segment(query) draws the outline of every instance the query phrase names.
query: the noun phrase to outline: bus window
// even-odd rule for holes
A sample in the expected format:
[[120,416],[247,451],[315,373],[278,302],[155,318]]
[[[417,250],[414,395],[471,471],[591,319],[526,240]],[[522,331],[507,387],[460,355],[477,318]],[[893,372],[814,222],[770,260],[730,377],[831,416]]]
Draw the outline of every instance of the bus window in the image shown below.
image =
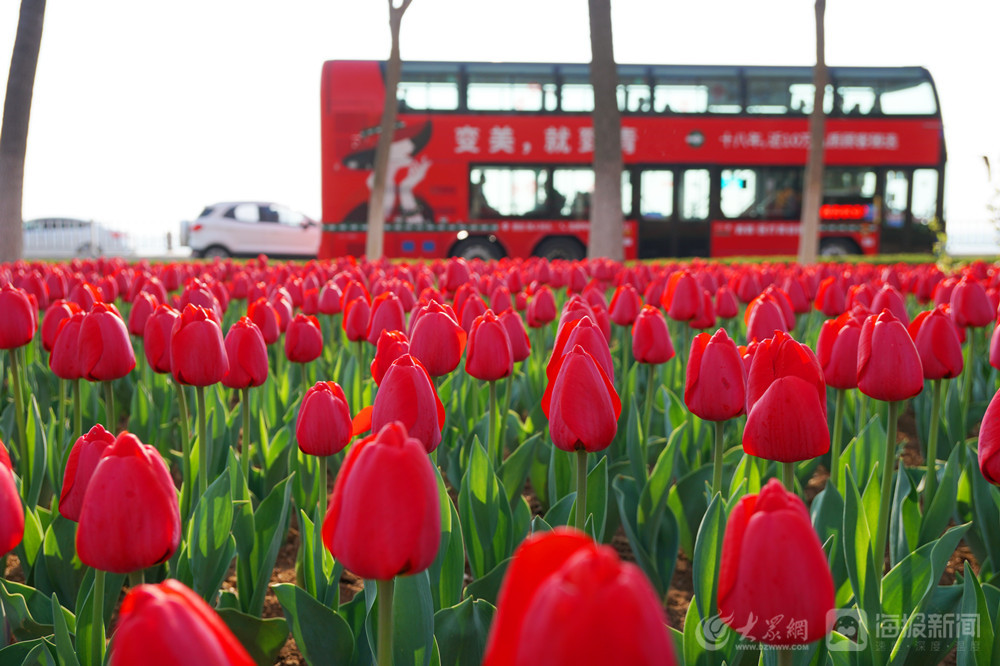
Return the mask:
[[469,109],[475,111],[554,111],[556,107],[556,86],[553,74],[526,75],[484,72],[475,72],[470,69],[467,90],[467,104]]
[[824,203],[838,204],[843,203],[856,203],[873,200],[875,195],[877,179],[876,173],[873,169],[838,167],[825,167],[823,177],[823,197]]
[[929,81],[908,78],[897,80],[891,79],[858,81],[845,79],[839,80],[837,89],[840,99],[840,111],[846,115],[865,115],[874,114],[897,115],[934,115],[937,111],[933,88]]
[[594,96],[592,87],[588,78],[572,76],[573,77],[565,77],[560,88],[560,103],[562,111],[571,112],[592,112],[594,108]]
[[[478,167],[470,170],[473,195],[477,195],[474,188],[478,187],[484,200],[497,215],[505,217],[526,216],[544,216],[547,202],[546,186],[548,178],[547,170],[538,168],[504,168]],[[476,201],[470,201],[470,214],[473,205]]]
[[683,113],[714,113],[725,114],[738,113],[742,110],[739,94],[739,81],[735,78],[722,78],[715,80],[699,80],[679,79],[671,81],[658,79],[654,87],[654,111],[662,113],[666,112]]
[[689,221],[707,220],[709,216],[710,188],[710,175],[708,169],[688,169],[683,171],[680,181],[680,214],[682,220]]
[[561,217],[569,217],[573,219],[585,220],[590,218],[591,199],[594,188],[594,172],[588,168],[560,168],[553,171],[553,184],[554,194],[553,209],[558,205],[558,210],[553,210],[553,215]]
[[937,215],[938,173],[936,169],[915,169],[913,173],[913,190],[911,208],[913,222],[925,225],[930,223]]
[[886,172],[885,195],[885,207],[886,213],[884,217],[885,224],[890,227],[902,227],[905,221],[909,184],[907,172],[890,170]]
[[621,182],[621,199],[623,216],[627,218],[631,216],[633,190],[630,175],[628,171],[623,170]]
[[932,86],[927,80],[916,84],[883,91],[880,97],[880,104],[883,113],[887,115],[931,115],[937,112],[937,107]]
[[397,97],[399,101],[401,110],[457,110],[459,102],[457,76],[442,74],[426,77],[426,80],[410,80],[401,82],[397,88]]
[[652,108],[651,102],[652,96],[648,83],[638,81],[634,82],[623,82],[620,78],[620,82],[617,88],[617,95],[619,110],[623,112],[649,112]]
[[[749,74],[747,80],[747,112],[757,114],[811,114],[814,100],[814,86],[811,79],[793,78],[780,72],[771,74],[760,72]],[[824,108],[828,114],[833,108],[833,86],[828,84],[824,98]]]
[[672,170],[650,170],[642,171],[640,178],[640,208],[639,213],[642,218],[668,220],[673,214],[674,175]]
[[751,169],[724,169],[721,173],[721,211],[726,218],[777,219],[799,219],[801,212],[802,170],[786,168],[765,168]]

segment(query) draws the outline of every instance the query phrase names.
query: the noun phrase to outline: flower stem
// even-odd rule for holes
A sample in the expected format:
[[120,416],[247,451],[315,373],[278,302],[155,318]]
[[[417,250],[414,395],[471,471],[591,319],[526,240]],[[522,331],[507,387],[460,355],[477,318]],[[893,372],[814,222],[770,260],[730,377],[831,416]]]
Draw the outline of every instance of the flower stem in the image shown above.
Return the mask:
[[498,468],[502,460],[502,452],[499,445],[497,427],[497,393],[495,381],[489,381],[489,425],[488,450],[493,464]]
[[723,435],[724,421],[719,421],[715,423],[715,444],[713,466],[713,483],[712,487],[713,497],[715,493],[722,493],[723,500],[727,496],[722,487],[723,479],[724,438]]
[[70,442],[75,442],[76,438],[82,436],[82,402],[80,388],[80,379],[74,379],[72,391],[73,393],[73,403],[74,415],[73,436]]
[[104,603],[105,571],[95,568],[93,613],[92,620],[92,629],[91,662],[92,666],[101,666],[105,652],[104,615]]
[[577,487],[576,510],[576,528],[582,531],[584,530],[587,513],[586,509],[587,499],[587,458],[588,452],[584,449],[577,450]]
[[391,666],[393,662],[392,654],[393,640],[393,620],[392,613],[394,589],[394,579],[377,581],[378,615],[377,660],[378,666]]
[[250,463],[252,450],[250,436],[250,416],[249,393],[249,386],[242,389],[241,404],[242,426],[241,466],[245,482],[249,484]]
[[355,410],[360,410],[361,406],[361,376],[363,364],[363,344],[361,340],[356,343],[357,361],[356,371],[354,375],[352,398]]
[[317,478],[318,486],[318,515],[321,519],[324,514],[324,506],[327,495],[326,493],[327,489],[327,456],[320,455],[318,459],[319,466]]
[[880,504],[874,553],[876,570],[880,572],[883,571],[891,501],[893,474],[895,464],[898,411],[900,403],[892,400],[889,404],[889,411],[884,462],[882,466],[882,474]]
[[791,666],[794,662],[794,652],[787,648],[777,648],[776,653],[778,666]]
[[[12,386],[15,404],[15,418],[18,435],[18,444],[19,462],[23,470],[30,469],[30,463],[27,459],[26,418],[22,380],[22,371],[17,348],[10,349]],[[23,487],[27,488],[29,484],[25,483]]]
[[505,386],[503,407],[500,413],[499,438],[501,449],[504,445],[507,426],[508,415],[510,411],[512,399],[512,395],[514,386],[514,372],[505,379]]
[[836,396],[834,422],[833,434],[831,442],[831,454],[830,477],[828,482],[834,489],[838,488],[841,447],[842,428],[843,424],[844,401],[845,389],[836,389]]
[[104,381],[105,402],[105,408],[107,425],[107,429],[113,434],[117,433],[117,425],[115,419],[114,393],[113,386],[111,381]]
[[795,493],[795,462],[782,462],[782,481],[786,488],[790,492]]
[[303,398],[304,399],[306,394],[310,387],[310,383],[309,378],[307,364],[302,362],[301,367]]
[[190,500],[191,488],[193,481],[191,477],[191,441],[189,427],[189,414],[185,387],[174,379],[177,394],[179,409],[179,424],[181,433],[182,451],[182,484],[187,491],[181,493],[182,504],[180,508],[182,516],[187,516],[189,508],[187,504]]
[[931,381],[933,389],[931,417],[926,456],[926,475],[924,489],[924,512],[929,509],[937,488],[937,448],[941,399],[942,379],[936,379]]
[[198,434],[199,454],[199,490],[200,496],[206,495],[208,487],[209,467],[209,461],[211,460],[209,443],[207,437],[207,420],[205,399],[203,386],[196,386],[195,388],[198,406],[198,426],[199,430]]
[[[655,364],[647,364],[647,374],[646,391],[642,427],[642,436],[644,441],[648,444],[650,437],[649,429],[651,422],[652,407],[655,399],[654,379],[654,375],[656,368]],[[645,465],[649,461],[643,461]]]

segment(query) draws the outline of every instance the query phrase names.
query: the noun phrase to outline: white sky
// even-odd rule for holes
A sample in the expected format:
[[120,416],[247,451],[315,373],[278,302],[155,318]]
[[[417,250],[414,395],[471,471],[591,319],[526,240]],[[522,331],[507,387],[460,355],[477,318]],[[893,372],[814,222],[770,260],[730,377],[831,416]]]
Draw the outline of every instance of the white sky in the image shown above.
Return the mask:
[[[204,205],[224,200],[261,199],[283,203],[318,218],[320,211],[319,89],[321,64],[328,59],[384,59],[390,50],[386,0],[176,0],[167,4],[128,0],[49,0],[31,115],[23,208],[25,219],[42,216],[92,217],[137,232],[174,226],[197,215]],[[985,219],[989,190],[981,155],[990,155],[1000,181],[1000,80],[995,26],[1000,25],[1000,1],[958,0],[946,6],[938,0],[827,0],[827,64],[832,65],[917,65],[927,67],[936,80],[945,122],[949,162],[945,207],[951,224]],[[620,63],[810,65],[815,61],[812,0],[711,0],[676,2],[665,0],[613,0],[615,55]],[[401,46],[403,59],[587,62],[590,58],[587,0],[415,0],[403,19]],[[0,1],[0,82],[4,87],[16,28],[19,1]]]

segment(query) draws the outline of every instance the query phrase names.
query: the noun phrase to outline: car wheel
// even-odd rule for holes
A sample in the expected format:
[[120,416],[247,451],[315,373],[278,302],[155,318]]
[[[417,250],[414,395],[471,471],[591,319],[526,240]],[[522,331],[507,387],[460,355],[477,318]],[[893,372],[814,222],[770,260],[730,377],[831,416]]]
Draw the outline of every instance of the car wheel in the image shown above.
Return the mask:
[[212,245],[201,252],[201,257],[206,259],[223,258],[230,258],[231,254],[228,249],[220,245]]
[[77,249],[76,254],[79,257],[97,257],[102,254],[102,250],[100,246],[94,246],[92,243],[88,242],[83,244]]
[[497,260],[503,257],[504,253],[499,244],[492,242],[486,237],[472,237],[464,240],[455,245],[451,252],[451,256],[456,257],[460,257],[468,260],[479,259],[486,261]]
[[819,252],[821,256],[843,256],[857,254],[861,253],[860,249],[851,239],[837,238],[821,240]]
[[584,259],[586,253],[586,249],[580,241],[574,238],[566,237],[552,237],[544,240],[535,248],[534,255],[551,260],[559,259],[571,261],[578,261]]

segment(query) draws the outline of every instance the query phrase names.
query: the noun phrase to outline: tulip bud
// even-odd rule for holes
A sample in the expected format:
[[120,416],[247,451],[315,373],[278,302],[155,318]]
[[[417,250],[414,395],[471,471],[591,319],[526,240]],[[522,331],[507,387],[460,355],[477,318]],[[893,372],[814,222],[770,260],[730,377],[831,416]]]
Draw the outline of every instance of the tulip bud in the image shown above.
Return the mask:
[[155,372],[165,374],[171,372],[170,345],[170,335],[175,321],[180,318],[180,313],[169,305],[159,305],[147,320],[143,334],[143,343],[144,353],[148,363]]
[[746,369],[738,348],[721,327],[713,336],[703,332],[696,336],[692,342],[686,373],[684,400],[689,410],[701,419],[713,421],[724,421],[743,414],[746,406]]
[[3,314],[0,324],[0,349],[14,349],[28,344],[33,337],[37,327],[37,317],[36,310],[26,292],[9,284],[5,284],[0,290],[0,310]]
[[524,361],[530,356],[531,350],[531,344],[521,316],[512,308],[508,308],[499,315],[500,320],[507,331],[513,354],[513,362],[518,363]]
[[230,329],[224,341],[229,370],[222,378],[222,384],[229,388],[240,389],[263,385],[268,376],[268,360],[266,344],[260,330],[249,317],[241,317]]
[[962,371],[964,363],[962,349],[956,326],[950,316],[944,312],[943,305],[932,310],[919,313],[909,326],[908,331],[919,354],[925,379],[940,379],[957,377]]
[[266,344],[271,345],[279,339],[281,332],[281,327],[279,323],[279,316],[277,310],[268,302],[266,298],[262,297],[255,300],[249,305],[247,317],[257,326],[261,333]]
[[377,432],[390,423],[399,421],[410,435],[423,443],[428,453],[436,449],[440,442],[445,420],[445,411],[429,375],[420,362],[407,353],[394,361],[386,372],[375,398],[371,415],[372,432]]
[[377,295],[373,301],[367,326],[367,340],[371,345],[376,345],[382,330],[391,331],[397,330],[401,331],[405,329],[405,315],[401,300],[390,290]]
[[487,310],[485,313],[475,318],[469,334],[465,370],[471,376],[484,381],[494,381],[509,376],[513,370],[513,352],[507,330],[492,310]]
[[198,386],[208,386],[219,382],[229,370],[229,364],[220,327],[209,310],[189,303],[172,326],[170,341],[171,371],[174,379],[183,384]]
[[135,435],[124,431],[104,453],[93,473],[84,494],[76,538],[77,553],[84,564],[108,572],[127,573],[159,564],[170,558],[180,543],[181,529],[177,495],[169,471],[157,451],[152,447],[141,443]]
[[370,314],[370,306],[368,302],[365,298],[359,297],[345,303],[342,326],[348,339],[353,342],[361,341],[366,339]]
[[[835,608],[832,575],[821,545],[804,504],[795,494],[786,491],[779,481],[771,479],[759,494],[747,495],[740,499],[728,519],[722,546],[718,587],[718,612],[727,624],[746,638],[774,645],[806,644],[819,640],[831,630],[833,617],[827,614]],[[780,572],[766,571],[765,562],[782,562]]]
[[135,368],[136,362],[134,353],[126,326],[116,308],[112,305],[97,302],[83,319],[79,331],[80,376],[90,381],[107,381],[124,377]]
[[443,376],[453,371],[459,364],[467,342],[467,333],[458,323],[451,308],[432,300],[425,306],[414,313],[415,324],[412,326],[410,338],[410,354],[421,362],[432,377]]
[[147,292],[139,292],[133,301],[128,319],[128,329],[131,334],[137,336],[143,336],[145,328],[146,322],[159,305],[154,296]]
[[549,381],[541,405],[550,425],[550,435],[555,446],[566,451],[599,451],[610,445],[617,432],[617,423],[621,413],[621,401],[606,373],[587,351],[580,345],[575,345],[570,351],[562,355],[553,368],[553,380]]
[[92,427],[90,431],[78,438],[70,451],[64,476],[58,508],[61,516],[78,523],[85,492],[98,463],[105,452],[115,441],[115,436],[98,424]]
[[992,399],[983,417],[978,438],[978,461],[982,475],[990,483],[1000,486],[1000,391]]
[[120,606],[117,626],[109,655],[109,666],[129,666],[137,663],[152,666],[176,666],[180,664],[200,664],[208,666],[253,666],[255,663],[216,612],[197,595],[179,581],[169,579],[157,585],[140,585],[130,590]]
[[336,382],[318,382],[306,392],[300,407],[296,423],[296,440],[301,451],[309,455],[322,456],[332,455],[342,450],[350,441],[352,434],[351,416],[343,389]]
[[0,441],[0,558],[18,546],[22,540],[24,529],[24,511],[14,478],[11,462],[4,444]]
[[376,352],[370,367],[371,374],[376,385],[380,385],[385,374],[393,362],[402,355],[409,353],[409,341],[404,333],[397,330],[389,331],[383,330],[376,345]]
[[285,354],[289,361],[296,363],[308,363],[320,357],[323,350],[323,338],[317,317],[303,314],[298,314],[293,318],[285,332]]
[[863,324],[858,347],[858,386],[862,393],[879,400],[888,401],[904,400],[919,394],[923,388],[923,370],[919,354],[905,327],[886,309],[879,314],[869,316]]
[[322,529],[323,541],[335,559],[353,573],[364,578],[388,581],[396,576],[422,572],[434,562],[439,549],[441,534],[438,484],[424,445],[418,440],[409,436],[401,423],[389,423],[372,435],[353,445],[338,474]]
[[78,305],[72,302],[64,300],[57,300],[50,305],[43,318],[41,327],[42,331],[42,339],[44,351],[52,352],[58,332],[63,321],[77,312],[82,312]]
[[643,305],[635,320],[632,329],[632,347],[633,355],[637,362],[647,364],[664,364],[675,356],[675,351],[672,345],[666,320],[660,309],[649,305]]
[[851,389],[857,387],[857,371],[858,343],[861,331],[861,323],[849,312],[845,312],[835,319],[826,320],[821,327],[817,343],[817,354],[826,384],[836,389]]

